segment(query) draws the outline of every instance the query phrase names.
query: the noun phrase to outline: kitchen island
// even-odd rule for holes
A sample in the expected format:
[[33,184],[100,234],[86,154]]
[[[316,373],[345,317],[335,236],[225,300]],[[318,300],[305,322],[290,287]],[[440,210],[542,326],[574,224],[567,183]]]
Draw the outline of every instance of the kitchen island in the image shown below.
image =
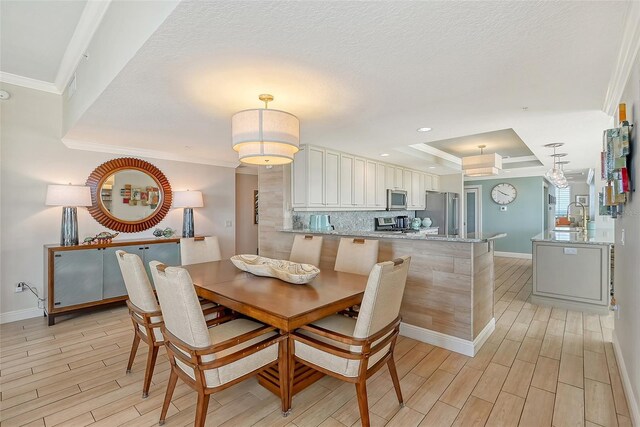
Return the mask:
[[532,238],[533,277],[532,302],[538,304],[545,304],[567,309],[584,310],[601,313],[607,313],[609,302],[610,288],[612,281],[612,260],[614,236],[611,230],[581,232],[568,228],[564,230],[546,231]]
[[[411,263],[401,310],[402,321],[401,333],[406,336],[468,355],[474,355],[494,329],[495,325],[493,314],[494,268],[493,264],[494,240],[506,236],[502,234],[483,235],[464,238],[440,235],[421,235],[417,233],[384,232],[363,230],[318,232],[305,230],[280,229],[278,240],[288,242],[283,247],[290,249],[294,233],[323,235],[320,269],[333,269],[340,237],[379,239],[379,261],[389,260],[405,255],[411,256]],[[270,252],[264,256],[287,258],[290,253],[283,251],[279,253]]]

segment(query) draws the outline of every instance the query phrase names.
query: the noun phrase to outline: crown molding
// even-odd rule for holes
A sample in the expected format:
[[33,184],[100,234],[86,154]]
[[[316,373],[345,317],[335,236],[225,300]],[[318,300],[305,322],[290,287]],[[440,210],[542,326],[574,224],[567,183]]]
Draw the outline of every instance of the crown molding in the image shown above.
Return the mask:
[[60,95],[61,91],[52,83],[34,79],[9,73],[0,71],[0,81],[5,83],[28,88],[47,92]]
[[96,143],[63,138],[62,143],[68,148],[78,150],[97,152],[149,158],[207,165],[234,168],[234,169],[239,165],[239,161],[233,162],[222,161],[215,159],[184,155],[156,150],[143,149]]
[[107,10],[112,0],[89,0],[86,5],[82,13],[60,63],[55,80],[55,85],[60,92],[64,92],[76,69],[87,49]]
[[640,47],[640,2],[634,1],[629,4],[622,40],[613,72],[608,87],[603,107],[603,111],[610,116],[614,115],[621,98],[632,69]]

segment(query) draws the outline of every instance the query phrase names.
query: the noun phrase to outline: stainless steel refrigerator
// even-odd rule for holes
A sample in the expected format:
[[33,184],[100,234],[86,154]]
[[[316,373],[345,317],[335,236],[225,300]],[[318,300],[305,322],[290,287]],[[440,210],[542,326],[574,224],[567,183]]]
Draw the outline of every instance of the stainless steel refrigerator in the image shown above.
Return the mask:
[[416,211],[416,216],[422,218],[429,217],[432,221],[431,227],[439,227],[438,233],[446,235],[459,235],[459,194],[447,192],[442,193],[438,192],[426,191],[426,208],[422,211]]

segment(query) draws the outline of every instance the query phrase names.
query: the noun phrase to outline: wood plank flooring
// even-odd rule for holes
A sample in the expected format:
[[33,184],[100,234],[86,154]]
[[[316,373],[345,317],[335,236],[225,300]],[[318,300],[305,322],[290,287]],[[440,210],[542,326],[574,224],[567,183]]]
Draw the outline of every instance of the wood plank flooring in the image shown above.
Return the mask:
[[[401,336],[396,349],[396,361],[406,406],[399,408],[388,372],[382,369],[367,382],[372,426],[567,426],[571,425],[630,426],[629,414],[611,342],[613,321],[608,317],[532,305],[528,301],[531,290],[531,261],[496,257],[496,330],[475,358],[470,358]],[[168,362],[163,354],[159,356],[148,399],[140,397],[147,349],[141,345],[132,372],[124,374],[133,334],[126,308],[121,307],[59,320],[57,325],[48,328],[44,317],[0,325],[0,422],[2,426],[156,426],[169,372]],[[292,414],[286,418],[281,417],[278,399],[251,379],[212,396],[207,421],[208,426],[348,426],[360,424],[354,386],[326,377],[294,397]],[[167,420],[166,426],[191,426],[194,419],[196,396],[189,388],[178,382]]]

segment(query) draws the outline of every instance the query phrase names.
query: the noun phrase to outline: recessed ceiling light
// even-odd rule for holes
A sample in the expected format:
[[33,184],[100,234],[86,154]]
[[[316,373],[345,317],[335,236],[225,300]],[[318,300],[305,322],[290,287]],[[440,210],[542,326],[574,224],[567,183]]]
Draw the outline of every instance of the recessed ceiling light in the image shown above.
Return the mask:
[[511,172],[511,170],[503,170],[506,172]]
[[523,111],[527,111],[528,109],[528,107],[527,106],[523,106],[522,109]]
[[437,167],[433,166],[430,166],[427,168],[431,169],[435,169]]
[[385,153],[380,154],[381,157],[387,157],[391,154]]
[[432,128],[428,127],[422,127],[417,129],[418,132],[428,132],[432,130]]

